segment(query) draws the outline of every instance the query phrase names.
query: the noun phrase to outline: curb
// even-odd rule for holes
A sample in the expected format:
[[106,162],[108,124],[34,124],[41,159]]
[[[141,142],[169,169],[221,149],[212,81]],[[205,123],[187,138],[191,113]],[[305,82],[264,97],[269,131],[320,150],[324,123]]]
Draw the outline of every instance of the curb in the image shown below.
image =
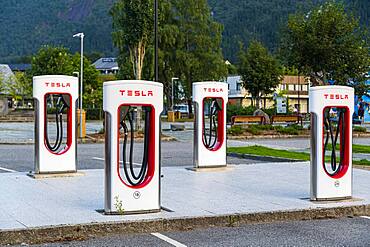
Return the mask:
[[[85,138],[87,139],[79,140],[78,139],[78,144],[96,144],[105,143],[105,139]],[[161,137],[161,141],[164,142],[169,142],[178,141],[175,137],[171,137],[167,136],[165,137]],[[139,139],[135,141],[141,143],[143,142],[143,139]],[[119,142],[122,143],[122,141]]]
[[259,135],[241,136],[233,136],[229,135],[226,137],[230,140],[241,140],[258,139],[279,139],[290,138],[288,139],[295,138],[308,138],[311,136],[309,135]]
[[113,234],[144,233],[171,231],[186,231],[199,228],[214,227],[229,227],[238,226],[243,224],[264,223],[268,223],[285,221],[304,220],[327,219],[370,215],[370,204],[365,205],[329,208],[268,212],[241,214],[237,214],[203,217],[175,218],[171,219],[147,220],[132,222],[119,222],[97,223],[73,225],[64,225],[52,227],[33,228],[22,230],[18,230],[0,231],[0,245],[15,244],[36,244],[65,241],[79,240],[83,240],[94,237],[100,237]]
[[[103,139],[91,139],[87,138],[82,140],[78,139],[77,142],[79,144],[98,144],[105,143],[105,140]],[[35,144],[34,141],[24,142],[1,142],[0,140],[0,145],[33,145]],[[178,141],[178,139],[174,137],[162,137],[161,141],[164,142],[173,142]],[[143,142],[143,140],[137,140],[137,142]]]
[[272,162],[305,162],[305,160],[300,160],[294,159],[284,158],[269,156],[264,156],[247,154],[233,153],[227,153],[227,156],[239,158],[250,159],[259,161]]
[[[310,138],[310,135],[259,135],[241,136],[235,136],[229,135],[226,137],[230,140],[240,140],[259,139],[282,139],[286,138],[290,139],[295,138],[295,139],[304,138]],[[352,137],[355,138],[366,138],[370,137],[370,133],[367,134],[353,133]]]

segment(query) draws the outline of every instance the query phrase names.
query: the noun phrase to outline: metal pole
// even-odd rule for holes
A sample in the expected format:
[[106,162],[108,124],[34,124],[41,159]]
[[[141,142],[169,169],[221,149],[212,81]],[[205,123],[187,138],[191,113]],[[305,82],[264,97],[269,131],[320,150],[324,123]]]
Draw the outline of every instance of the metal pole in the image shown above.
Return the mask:
[[172,87],[172,92],[171,97],[172,95],[171,100],[171,106],[173,111],[174,105],[174,80],[172,77],[171,81],[172,81],[171,85],[172,83],[171,89]]
[[158,0],[156,0],[154,1],[155,7],[154,5],[155,15],[154,26],[155,44],[155,77],[155,81],[158,81]]
[[171,80],[171,91],[172,89],[171,98],[172,109],[173,111],[174,103],[174,92],[175,94],[174,85],[174,81],[180,79],[176,77],[172,77]]
[[81,57],[80,74],[80,138],[82,138],[83,125],[82,121],[83,121],[82,113],[83,109],[83,74],[83,51],[84,51],[83,47],[84,43],[84,35],[82,32],[81,37]]
[[299,116],[300,114],[300,80],[299,69],[298,72],[298,109],[297,110]]

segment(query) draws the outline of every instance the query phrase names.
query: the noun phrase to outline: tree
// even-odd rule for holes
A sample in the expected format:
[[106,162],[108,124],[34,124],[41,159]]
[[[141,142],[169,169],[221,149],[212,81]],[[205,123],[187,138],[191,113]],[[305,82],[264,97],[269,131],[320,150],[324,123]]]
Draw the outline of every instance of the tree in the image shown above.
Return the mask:
[[163,3],[161,8],[162,12],[162,22],[160,26],[160,77],[163,82],[170,83],[172,77],[178,77],[183,84],[188,100],[189,108],[191,111],[191,96],[192,82],[210,80],[219,80],[227,76],[227,67],[223,59],[221,47],[222,32],[223,26],[213,20],[209,7],[206,0],[170,0],[167,2]]
[[[9,85],[9,94],[15,99],[25,101],[23,100],[28,98],[28,99],[32,98],[32,80],[30,80],[30,76],[29,78],[26,73],[20,72],[16,72],[13,79],[13,83]],[[24,105],[24,102],[21,104]]]
[[364,31],[360,28],[358,20],[351,14],[346,14],[344,4],[333,1],[329,1],[305,14],[298,13],[289,17],[288,23],[282,39],[280,51],[284,60],[287,65],[294,65],[307,76],[309,76],[313,85],[318,85],[327,84],[329,80],[333,81],[337,84],[346,85],[349,80],[360,81],[364,80],[364,72],[367,72],[370,64],[369,59],[368,45]]
[[[83,95],[83,99],[84,105],[90,108],[96,108],[98,105],[98,108],[102,108],[103,100],[103,83],[100,77],[100,72],[92,65],[90,60],[84,57],[83,62],[83,72],[84,70],[83,82],[84,90]],[[79,53],[75,53],[71,59],[72,63],[72,67],[74,71],[80,71],[80,61],[81,57]]]
[[32,64],[31,71],[32,76],[45,75],[72,75],[74,71],[79,71],[79,69],[75,70],[74,69],[72,64],[71,55],[68,49],[60,46],[56,47],[50,46],[42,46],[39,50],[35,56],[33,56],[31,64]]
[[[21,72],[17,72],[14,74],[10,75],[6,78],[1,72],[0,75],[0,89],[1,93],[9,96],[13,99],[17,101],[21,101],[20,100],[24,101],[24,99],[28,98],[28,99],[32,98],[32,81],[29,76],[28,78],[25,73]],[[24,102],[21,104],[24,105]]]
[[139,80],[142,78],[142,73],[144,62],[145,54],[148,43],[151,39],[153,28],[153,0],[118,0],[113,6],[110,11],[113,21],[113,31],[112,35],[114,44],[118,49],[120,54],[126,54],[128,51],[134,77]]
[[277,60],[273,56],[269,54],[268,50],[258,41],[252,41],[249,46],[247,50],[244,50],[242,46],[239,54],[239,58],[238,71],[241,76],[242,82],[242,86],[251,94],[252,98],[255,102],[257,109],[260,109],[259,102],[262,96],[273,92],[273,89],[278,85],[282,78],[282,71]]
[[[80,60],[81,58],[79,53],[71,54],[69,50],[63,47],[58,47],[46,46],[41,48],[38,52],[32,59],[32,68],[30,72],[30,81],[32,81],[31,77],[39,75],[67,75],[72,76],[74,72],[80,71]],[[100,74],[87,58],[84,56],[83,63],[84,72],[83,85],[83,97],[84,105],[91,108],[102,105],[102,81],[99,76]]]
[[4,93],[6,88],[5,83],[5,81],[3,73],[0,72],[0,93],[4,94],[2,93]]

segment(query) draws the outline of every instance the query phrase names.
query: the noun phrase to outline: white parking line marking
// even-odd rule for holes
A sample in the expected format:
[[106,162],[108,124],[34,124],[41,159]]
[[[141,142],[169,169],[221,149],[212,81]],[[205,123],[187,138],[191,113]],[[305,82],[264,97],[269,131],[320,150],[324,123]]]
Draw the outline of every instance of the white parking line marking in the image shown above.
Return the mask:
[[12,172],[13,173],[18,172],[16,171],[11,169],[0,167],[0,170],[8,172]]
[[370,216],[359,216],[362,218],[369,219],[370,221]]
[[[92,157],[93,160],[99,160],[104,161],[104,159],[102,158],[96,157]],[[133,165],[140,166],[143,164],[135,163],[133,161]],[[122,164],[124,162],[120,161],[118,162]],[[126,164],[129,164],[129,162],[126,162]]]
[[97,157],[92,157],[93,160],[99,160],[104,161],[106,159]]
[[152,233],[150,234],[172,245],[176,247],[187,247],[187,246],[181,243],[166,236],[162,234],[158,233]]

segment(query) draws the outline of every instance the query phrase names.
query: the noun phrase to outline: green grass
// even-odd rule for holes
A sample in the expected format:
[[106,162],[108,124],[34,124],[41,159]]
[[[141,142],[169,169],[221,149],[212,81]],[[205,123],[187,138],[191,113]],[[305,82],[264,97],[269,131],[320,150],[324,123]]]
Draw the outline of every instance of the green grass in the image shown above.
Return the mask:
[[[370,153],[370,146],[365,145],[353,144],[352,147],[352,152],[355,153],[362,153],[367,154],[365,153]],[[330,150],[332,147],[332,145],[330,144],[328,144],[328,148],[326,149]],[[336,150],[339,150],[339,144],[336,145]]]
[[370,166],[370,161],[368,160],[362,159],[360,160],[353,160],[353,164],[355,165]]
[[274,149],[262,146],[254,145],[256,146],[238,147],[232,147],[228,148],[228,152],[244,154],[258,155],[263,156],[269,156],[274,157],[287,158],[301,160],[307,161],[310,160],[310,154],[301,152],[296,152],[284,150]]
[[[309,161],[310,159],[310,154],[308,153],[290,151],[270,148],[262,146],[254,145],[256,146],[238,147],[228,147],[227,151],[232,153],[247,154],[263,156],[268,156],[273,157],[284,158],[300,160],[305,161]],[[368,160],[363,159],[361,160],[353,160],[353,164],[355,165],[370,166],[370,161]],[[330,157],[328,156],[324,158],[326,161],[330,161]],[[362,146],[364,145],[360,145],[358,146]]]

